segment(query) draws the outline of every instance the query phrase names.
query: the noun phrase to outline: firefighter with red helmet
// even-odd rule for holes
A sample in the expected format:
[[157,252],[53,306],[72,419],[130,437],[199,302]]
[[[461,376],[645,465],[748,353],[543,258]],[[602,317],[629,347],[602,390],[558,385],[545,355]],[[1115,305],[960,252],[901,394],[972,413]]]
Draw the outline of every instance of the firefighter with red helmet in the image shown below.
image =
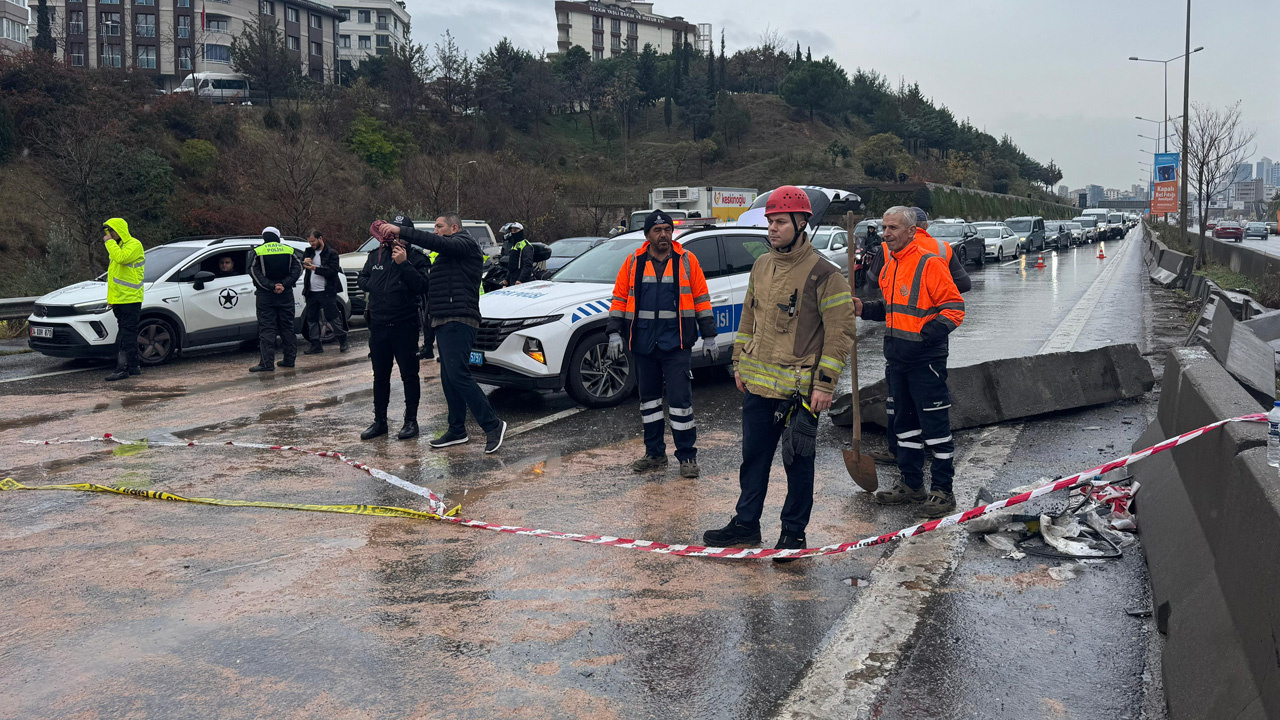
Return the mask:
[[703,533],[708,546],[737,548],[761,542],[760,522],[775,452],[782,445],[787,487],[777,549],[805,548],[805,531],[813,504],[814,464],[818,415],[830,407],[836,384],[844,369],[855,339],[853,301],[848,284],[838,267],[813,248],[806,229],[813,210],[807,194],[796,186],[780,186],[767,199],[769,251],[757,259],[752,268],[733,351],[735,382],[743,394],[741,491],[734,515],[725,527]]

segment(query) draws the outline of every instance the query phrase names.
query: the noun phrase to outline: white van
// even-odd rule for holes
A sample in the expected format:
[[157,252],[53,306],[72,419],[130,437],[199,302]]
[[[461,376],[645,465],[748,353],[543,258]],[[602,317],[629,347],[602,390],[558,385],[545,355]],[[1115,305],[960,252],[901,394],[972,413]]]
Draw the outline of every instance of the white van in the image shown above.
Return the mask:
[[195,92],[197,97],[219,103],[243,102],[248,100],[250,90],[248,78],[244,74],[231,73],[201,72],[188,75],[173,91],[173,93],[190,93]]

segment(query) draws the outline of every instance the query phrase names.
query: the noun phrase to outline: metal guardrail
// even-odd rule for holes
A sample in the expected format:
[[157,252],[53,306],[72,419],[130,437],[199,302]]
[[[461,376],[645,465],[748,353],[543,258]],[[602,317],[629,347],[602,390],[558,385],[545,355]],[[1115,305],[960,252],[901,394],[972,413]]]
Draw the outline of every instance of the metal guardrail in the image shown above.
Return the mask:
[[25,320],[33,311],[35,302],[39,297],[22,297],[18,298],[6,298],[0,299],[0,320]]

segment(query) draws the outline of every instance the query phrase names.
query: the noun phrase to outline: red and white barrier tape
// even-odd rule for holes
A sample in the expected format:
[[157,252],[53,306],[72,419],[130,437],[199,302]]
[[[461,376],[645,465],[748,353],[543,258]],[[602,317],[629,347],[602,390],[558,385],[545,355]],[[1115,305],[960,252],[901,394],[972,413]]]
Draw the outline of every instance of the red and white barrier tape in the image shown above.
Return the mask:
[[[1226,424],[1236,422],[1266,422],[1266,414],[1258,413],[1218,421],[1085,471],[1068,476],[1005,499],[892,532],[856,541],[803,549],[743,548],[721,548],[665,543],[600,535],[589,535],[490,523],[480,520],[445,516],[445,503],[429,489],[405,481],[391,474],[352,460],[335,451],[312,451],[292,446],[232,442],[207,444],[271,450],[290,450],[320,457],[334,458],[371,475],[426,498],[440,521],[466,527],[504,533],[570,541],[681,556],[729,559],[800,558],[838,554],[924,534],[938,529],[963,523],[1004,508],[1024,503],[1035,498],[1072,487],[1084,481],[1095,482],[1104,474],[1186,443]],[[22,441],[28,444],[60,444],[82,442],[108,442],[127,443],[108,434],[102,437],[73,440]],[[151,446],[172,447],[195,447],[203,444],[194,441],[183,443],[147,443]]]

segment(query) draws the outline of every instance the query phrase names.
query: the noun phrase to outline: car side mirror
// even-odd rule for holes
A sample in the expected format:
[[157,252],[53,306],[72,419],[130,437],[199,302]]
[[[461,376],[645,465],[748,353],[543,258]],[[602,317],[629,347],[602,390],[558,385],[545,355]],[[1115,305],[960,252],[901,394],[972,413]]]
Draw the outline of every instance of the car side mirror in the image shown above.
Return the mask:
[[194,277],[194,282],[193,286],[195,290],[200,290],[204,289],[204,284],[214,279],[214,273],[207,271],[198,271]]

